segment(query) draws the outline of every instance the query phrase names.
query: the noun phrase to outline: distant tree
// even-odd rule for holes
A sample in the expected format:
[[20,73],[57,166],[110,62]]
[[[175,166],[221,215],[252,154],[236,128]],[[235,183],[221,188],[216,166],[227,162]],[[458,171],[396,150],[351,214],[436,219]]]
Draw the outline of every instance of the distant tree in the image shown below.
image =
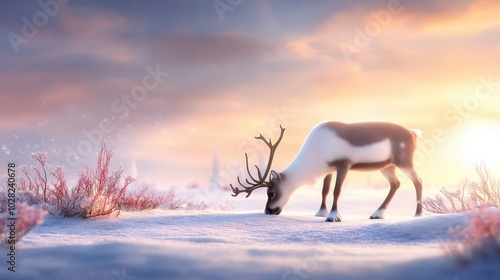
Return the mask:
[[214,154],[212,162],[212,167],[209,184],[211,188],[221,189],[226,191],[230,190],[229,183],[230,174],[221,168],[221,166],[219,158],[217,154]]
[[210,184],[212,184],[212,186],[219,188],[221,188],[221,177],[220,162],[217,154],[215,153],[214,153],[212,161],[212,167],[210,179]]

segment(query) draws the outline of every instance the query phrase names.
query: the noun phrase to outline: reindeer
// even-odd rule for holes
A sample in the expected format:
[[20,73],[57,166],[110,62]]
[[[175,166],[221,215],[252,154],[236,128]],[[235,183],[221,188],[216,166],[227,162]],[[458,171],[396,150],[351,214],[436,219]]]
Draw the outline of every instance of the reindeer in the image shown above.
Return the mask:
[[[417,203],[415,216],[422,216],[422,183],[413,166],[413,157],[416,147],[416,138],[420,136],[420,130],[410,130],[400,125],[383,122],[369,122],[348,124],[339,122],[324,122],[318,124],[312,129],[296,157],[281,173],[271,170],[272,162],[277,148],[283,137],[285,129],[280,126],[281,132],[278,140],[273,145],[271,139],[267,140],[260,134],[256,139],[261,140],[269,147],[270,151],[269,159],[264,173],[255,165],[257,176],[251,174],[248,162],[248,156],[245,152],[246,166],[249,178],[245,180],[247,186],[243,184],[238,175],[237,180],[242,189],[231,185],[233,198],[243,192],[247,193],[246,198],[257,188],[267,188],[267,203],[265,209],[265,214],[272,215],[279,215],[289,201],[293,193],[300,187],[313,184],[316,180],[324,177],[323,184],[321,206],[315,216],[326,217],[327,222],[340,222],[342,218],[338,210],[338,201],[344,180],[349,170],[372,171],[379,170],[389,182],[390,190],[387,196],[378,209],[371,215],[369,219],[384,219],[385,211],[400,185],[395,172],[397,167],[407,176],[411,179],[415,187]],[[327,214],[326,201],[334,171],[336,171],[336,178],[331,211]]]

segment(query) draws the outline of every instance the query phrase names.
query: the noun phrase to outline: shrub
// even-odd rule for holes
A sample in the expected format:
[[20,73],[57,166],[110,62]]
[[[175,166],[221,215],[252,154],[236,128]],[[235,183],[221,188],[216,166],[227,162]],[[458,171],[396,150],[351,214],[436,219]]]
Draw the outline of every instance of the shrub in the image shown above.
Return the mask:
[[201,199],[191,197],[184,199],[180,208],[188,210],[202,211],[207,210],[224,211],[228,211],[235,210],[233,206],[227,203],[213,204],[210,205],[205,202]]
[[500,213],[499,209],[488,206],[484,204],[472,211],[464,228],[459,226],[450,229],[455,240],[447,245],[446,249],[460,264],[465,265],[476,259],[489,259],[496,258],[500,259]]
[[39,152],[32,154],[32,158],[38,163],[38,166],[31,167],[34,173],[34,177],[31,173],[30,170],[27,166],[23,166],[20,168],[25,177],[19,180],[19,189],[32,192],[36,196],[38,200],[47,203],[48,180],[47,171],[47,154]]
[[[17,191],[16,194],[16,202],[19,203],[25,203],[28,205],[35,205],[44,208],[43,206],[33,193],[29,191]],[[0,213],[3,213],[7,211],[8,207],[8,192],[6,189],[2,189],[1,191],[0,189]]]
[[[110,167],[113,152],[104,141],[99,150],[96,168],[86,165],[84,170],[78,172],[78,183],[76,187],[71,190],[68,186],[64,171],[61,166],[52,171],[48,171],[47,161],[47,157],[46,153],[36,153],[32,155],[38,165],[30,168],[26,166],[21,167],[21,171],[25,176],[19,180],[19,187],[18,200],[27,202],[31,205],[39,205],[50,213],[67,217],[80,216],[84,218],[89,218],[108,215],[114,213],[118,215],[127,189],[134,180],[131,176],[123,178],[122,184],[122,169],[111,172]],[[0,212],[5,211],[6,207],[0,201]],[[49,182],[49,174],[53,177],[53,181]],[[7,195],[2,192],[2,196]]]
[[159,208],[168,209],[176,209],[180,207],[182,203],[182,200],[176,197],[175,193],[172,189],[166,192],[160,192],[156,190],[152,190],[150,186],[146,185],[142,185],[141,187],[131,191],[125,197],[121,208],[125,210],[139,211]]
[[423,202],[423,206],[425,210],[436,213],[455,213],[459,212],[470,211],[481,205],[500,207],[500,181],[493,177],[483,161],[474,165],[480,181],[471,181],[466,179],[462,181],[460,188],[454,191],[449,191],[445,189],[441,189],[441,195],[437,195],[433,198],[426,198]]
[[50,192],[50,196],[51,206],[47,209],[50,214],[56,215],[60,215],[64,217],[73,217],[79,215],[81,212],[81,205],[85,197],[85,195],[82,189],[79,185],[71,191],[66,183],[65,172],[61,167],[57,167],[57,169],[50,174],[56,179],[53,183],[53,187]]
[[127,193],[120,209],[134,211],[148,210],[157,208],[170,210],[175,209],[179,209],[201,211],[210,209],[220,211],[229,211],[235,209],[231,205],[225,204],[219,204],[209,205],[201,199],[192,197],[180,198],[176,195],[175,191],[171,190],[164,192],[160,192],[151,188],[149,185],[144,185]]
[[87,165],[85,171],[80,172],[78,185],[75,192],[78,197],[86,195],[81,206],[81,217],[88,218],[108,215],[117,212],[117,216],[120,210],[120,206],[124,198],[127,187],[136,180],[129,176],[124,178],[123,186],[120,183],[123,171],[121,167],[116,171],[110,173],[109,168],[113,154],[106,144],[103,144],[98,155],[97,166],[93,169]]
[[[17,216],[15,232],[15,241],[19,241],[22,237],[29,233],[34,226],[43,224],[43,219],[47,212],[41,209],[31,206],[30,206],[23,202],[17,205]],[[10,220],[6,220],[9,217],[7,212],[0,214],[0,244],[7,244],[10,236],[10,230],[8,227]]]
[[[229,210],[233,208],[227,205],[208,206],[205,202],[192,198],[179,198],[173,190],[162,192],[153,189],[147,185],[128,191],[135,179],[129,176],[124,178],[121,167],[115,171],[110,171],[110,166],[113,154],[111,149],[103,142],[98,153],[97,163],[95,168],[87,164],[84,170],[78,171],[78,180],[74,189],[68,186],[66,176],[61,166],[51,170],[47,163],[47,153],[36,153],[31,155],[38,165],[30,167],[24,166],[20,168],[24,178],[19,178],[19,186],[16,198],[18,202],[24,202],[30,205],[35,205],[53,215],[59,215],[65,217],[72,217],[79,216],[85,219],[113,214],[119,215],[121,210],[146,210],[158,208],[171,209],[204,210],[208,209],[221,210]],[[7,191],[5,187],[0,193],[0,213],[5,212],[7,208]]]

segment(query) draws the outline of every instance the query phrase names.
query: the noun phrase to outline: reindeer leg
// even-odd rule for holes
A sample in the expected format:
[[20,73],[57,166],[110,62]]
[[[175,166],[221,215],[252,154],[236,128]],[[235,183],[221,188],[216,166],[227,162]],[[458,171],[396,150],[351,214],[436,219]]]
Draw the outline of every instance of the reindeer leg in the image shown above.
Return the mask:
[[341,192],[341,188],[348,171],[350,167],[348,163],[346,162],[341,162],[336,164],[337,170],[337,174],[335,186],[333,194],[334,198],[332,208],[326,220],[328,222],[339,222],[341,221],[341,217],[337,210],[337,205],[339,197]]
[[315,216],[320,217],[326,217],[328,212],[327,213],[326,200],[327,196],[330,191],[331,182],[332,178],[332,174],[328,174],[330,175],[325,176],[323,184],[322,195],[322,200],[320,208],[316,214]]
[[418,217],[418,216],[422,216],[423,209],[422,208],[422,181],[416,172],[413,167],[409,167],[405,168],[400,168],[412,181],[415,187],[416,191],[416,193],[417,203],[415,216]]
[[396,168],[395,166],[390,166],[381,170],[381,172],[388,181],[389,181],[390,185],[390,190],[387,196],[383,202],[380,206],[370,217],[370,219],[383,219],[385,215],[385,210],[386,210],[394,195],[400,186],[400,183],[397,177],[395,172]]

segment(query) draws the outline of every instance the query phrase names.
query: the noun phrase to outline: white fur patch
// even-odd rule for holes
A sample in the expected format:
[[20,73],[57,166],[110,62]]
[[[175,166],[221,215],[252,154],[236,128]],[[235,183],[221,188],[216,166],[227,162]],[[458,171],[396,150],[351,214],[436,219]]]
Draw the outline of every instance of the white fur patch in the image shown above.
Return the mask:
[[320,209],[315,215],[315,216],[320,217],[326,217],[328,213],[328,210],[326,209]]
[[349,145],[350,153],[346,154],[346,158],[350,159],[351,162],[356,163],[362,163],[379,162],[384,161],[390,158],[391,154],[391,143],[389,139],[384,140],[370,145],[358,147]]
[[363,146],[355,146],[337,135],[332,131],[326,130],[324,137],[326,138],[323,145],[328,145],[322,154],[326,161],[331,161],[347,159],[354,164],[357,163],[369,163],[386,161],[391,155],[391,142],[388,138],[376,143]]
[[339,212],[337,211],[331,211],[328,216],[327,219],[327,221],[339,222],[343,219],[342,218]]
[[[304,143],[299,154],[291,165],[295,164],[302,165],[300,167],[311,168],[312,163],[317,163],[334,162],[332,161],[347,159],[353,163],[369,163],[386,161],[391,155],[391,142],[388,138],[376,143],[363,146],[357,146],[353,145],[339,136],[333,131],[327,128],[322,127],[318,127],[312,131]],[[315,169],[317,166],[313,166]]]
[[383,209],[377,209],[370,217],[370,218],[375,219],[384,219],[385,217],[385,210]]
[[400,145],[401,148],[405,148],[406,146],[407,145],[403,142],[401,142]]

